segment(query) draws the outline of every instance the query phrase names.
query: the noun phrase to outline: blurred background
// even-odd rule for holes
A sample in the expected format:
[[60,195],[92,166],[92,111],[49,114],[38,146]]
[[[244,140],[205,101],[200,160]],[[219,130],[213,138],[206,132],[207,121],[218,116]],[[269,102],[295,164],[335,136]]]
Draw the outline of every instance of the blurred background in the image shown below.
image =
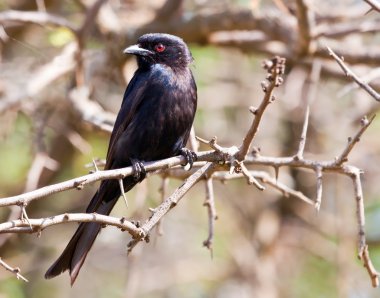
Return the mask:
[[[305,157],[317,160],[331,160],[340,153],[360,127],[360,118],[377,112],[380,104],[349,81],[334,60],[327,55],[326,46],[333,48],[357,74],[380,91],[380,14],[363,1],[245,0],[148,0],[144,1],[130,0],[2,0],[0,8],[0,197],[11,196],[88,173],[86,166],[94,158],[105,158],[110,130],[127,84],[136,68],[135,59],[121,54],[125,47],[136,42],[139,35],[148,32],[166,32],[181,36],[189,45],[195,60],[192,69],[198,85],[199,105],[195,122],[195,134],[207,140],[216,135],[222,146],[240,145],[252,119],[248,106],[258,106],[263,96],[260,83],[266,76],[260,62],[277,54],[287,58],[286,82],[276,90],[277,100],[269,106],[253,144],[266,156],[290,156],[296,153],[306,106],[310,105],[310,121]],[[162,224],[163,235],[153,231],[150,243],[140,243],[127,258],[126,249],[130,236],[113,227],[102,229],[73,288],[66,273],[52,280],[44,280],[43,274],[65,247],[77,225],[68,224],[51,227],[39,235],[27,234],[0,235],[0,256],[9,264],[20,268],[28,283],[16,279],[14,275],[0,268],[0,297],[219,297],[379,297],[379,290],[372,288],[369,276],[357,258],[357,229],[354,192],[351,180],[344,176],[324,174],[322,204],[319,214],[312,207],[269,188],[262,193],[243,179],[214,184],[217,213],[212,259],[203,244],[208,232],[207,211],[204,205],[206,184],[202,181],[187,194],[185,199],[166,216]],[[380,119],[375,119],[349,157],[349,163],[364,170],[363,180],[367,239],[374,265],[380,269],[380,188],[378,182],[380,175]],[[98,184],[83,189],[64,192],[34,202],[27,207],[29,218],[40,218],[68,212],[83,212]],[[112,215],[143,221],[149,216],[148,208],[157,206],[160,201],[161,177],[152,176],[128,193],[130,209],[120,200]],[[279,181],[315,199],[316,178],[313,172],[282,168],[279,174]],[[0,212],[2,222],[19,216],[19,208],[2,208]],[[171,193],[182,181],[170,179],[167,194]],[[260,168],[273,176],[273,168]]]

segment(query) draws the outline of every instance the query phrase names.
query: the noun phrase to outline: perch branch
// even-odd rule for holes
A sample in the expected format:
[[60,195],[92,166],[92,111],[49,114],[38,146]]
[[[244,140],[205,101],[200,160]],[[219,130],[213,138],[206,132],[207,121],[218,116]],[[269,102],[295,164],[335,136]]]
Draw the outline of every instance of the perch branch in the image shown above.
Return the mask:
[[46,218],[34,219],[29,219],[29,224],[22,220],[14,220],[0,224],[0,234],[7,233],[39,233],[44,229],[51,226],[73,222],[93,222],[105,225],[115,226],[116,227],[131,234],[132,237],[140,237],[142,230],[136,227],[136,225],[129,221],[124,218],[118,218],[95,213],[67,213],[65,214],[57,215]]
[[[0,207],[13,205],[17,205],[21,206],[30,202],[53,194],[71,189],[79,189],[88,184],[98,181],[108,179],[119,179],[124,178],[133,174],[133,168],[131,167],[113,170],[99,171],[63,182],[44,187],[30,192],[6,198],[0,198]],[[143,163],[147,172],[168,168],[183,164],[186,159],[182,156],[179,156],[157,161]],[[203,155],[198,154],[199,158],[207,158],[210,152],[203,152]]]

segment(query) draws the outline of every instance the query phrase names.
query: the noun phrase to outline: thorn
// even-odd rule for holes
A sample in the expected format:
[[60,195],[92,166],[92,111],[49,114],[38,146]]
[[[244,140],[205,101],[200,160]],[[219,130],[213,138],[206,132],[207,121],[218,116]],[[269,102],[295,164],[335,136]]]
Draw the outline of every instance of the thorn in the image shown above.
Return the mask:
[[368,15],[369,13],[373,11],[373,8],[371,8],[366,12],[365,11],[364,15]]
[[322,168],[320,167],[316,167],[315,172],[316,170],[317,182],[316,199],[315,203],[315,207],[317,211],[317,213],[320,209],[321,204],[322,200],[322,190],[323,186],[322,181]]
[[117,180],[119,181],[119,185],[121,192],[121,193],[123,197],[127,208],[129,208],[128,202],[126,197],[123,184],[123,180],[121,179]]
[[257,179],[251,174],[249,170],[248,170],[243,162],[239,162],[238,165],[238,166],[240,170],[246,178],[249,185],[255,185],[258,189],[262,191],[265,190],[265,187],[259,183]]
[[85,179],[81,181],[75,181],[73,185],[77,190],[82,190],[84,186],[83,183],[87,180]]
[[213,250],[212,241],[206,240],[203,242],[203,246],[207,248],[210,252],[210,256],[212,260],[213,258]]
[[321,202],[316,202],[314,206],[317,212],[318,213],[319,213],[321,204]]
[[253,147],[251,152],[253,156],[258,156],[260,153],[261,149],[258,147]]
[[275,176],[276,184],[278,183],[279,171],[279,167],[277,166],[274,167],[275,172]]
[[206,140],[198,136],[195,136],[196,139],[200,142],[205,144],[209,144],[209,141]]
[[363,126],[365,126],[369,124],[369,121],[367,117],[365,115],[362,119],[361,117],[360,124]]
[[95,170],[95,172],[98,172],[99,170],[97,166],[97,164],[94,158],[92,158],[92,160]]
[[25,220],[28,224],[31,230],[33,230],[33,228],[28,217],[28,216],[26,212],[26,208],[27,204],[25,203],[24,203],[21,208],[22,209],[21,220]]
[[268,86],[266,82],[264,81],[262,81],[261,84],[262,89],[265,94],[268,90]]
[[257,114],[257,110],[259,110],[255,107],[251,106],[250,105],[249,110],[253,115],[256,115]]
[[229,170],[229,174],[232,175],[235,171],[235,166],[231,163]]

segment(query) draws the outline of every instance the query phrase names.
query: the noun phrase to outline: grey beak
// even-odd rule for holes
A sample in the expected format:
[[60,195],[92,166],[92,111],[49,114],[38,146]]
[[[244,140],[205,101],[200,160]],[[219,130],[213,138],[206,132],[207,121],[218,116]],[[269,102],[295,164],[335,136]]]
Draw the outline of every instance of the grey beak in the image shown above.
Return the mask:
[[138,44],[127,47],[123,52],[125,54],[131,54],[141,56],[148,56],[154,53],[146,49],[142,48],[138,45]]

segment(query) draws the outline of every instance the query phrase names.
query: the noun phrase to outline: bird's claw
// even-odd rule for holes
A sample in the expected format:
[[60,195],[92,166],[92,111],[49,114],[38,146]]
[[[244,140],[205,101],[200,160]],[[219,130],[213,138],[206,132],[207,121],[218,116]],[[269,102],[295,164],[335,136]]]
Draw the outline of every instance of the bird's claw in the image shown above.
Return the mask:
[[134,172],[133,175],[134,180],[140,182],[146,177],[146,170],[142,162],[136,159],[131,159],[133,171]]
[[197,160],[198,157],[197,157],[196,153],[186,148],[182,148],[180,151],[180,154],[186,159],[186,163],[181,165],[184,166],[189,166],[188,170],[189,170],[193,167],[193,163]]

